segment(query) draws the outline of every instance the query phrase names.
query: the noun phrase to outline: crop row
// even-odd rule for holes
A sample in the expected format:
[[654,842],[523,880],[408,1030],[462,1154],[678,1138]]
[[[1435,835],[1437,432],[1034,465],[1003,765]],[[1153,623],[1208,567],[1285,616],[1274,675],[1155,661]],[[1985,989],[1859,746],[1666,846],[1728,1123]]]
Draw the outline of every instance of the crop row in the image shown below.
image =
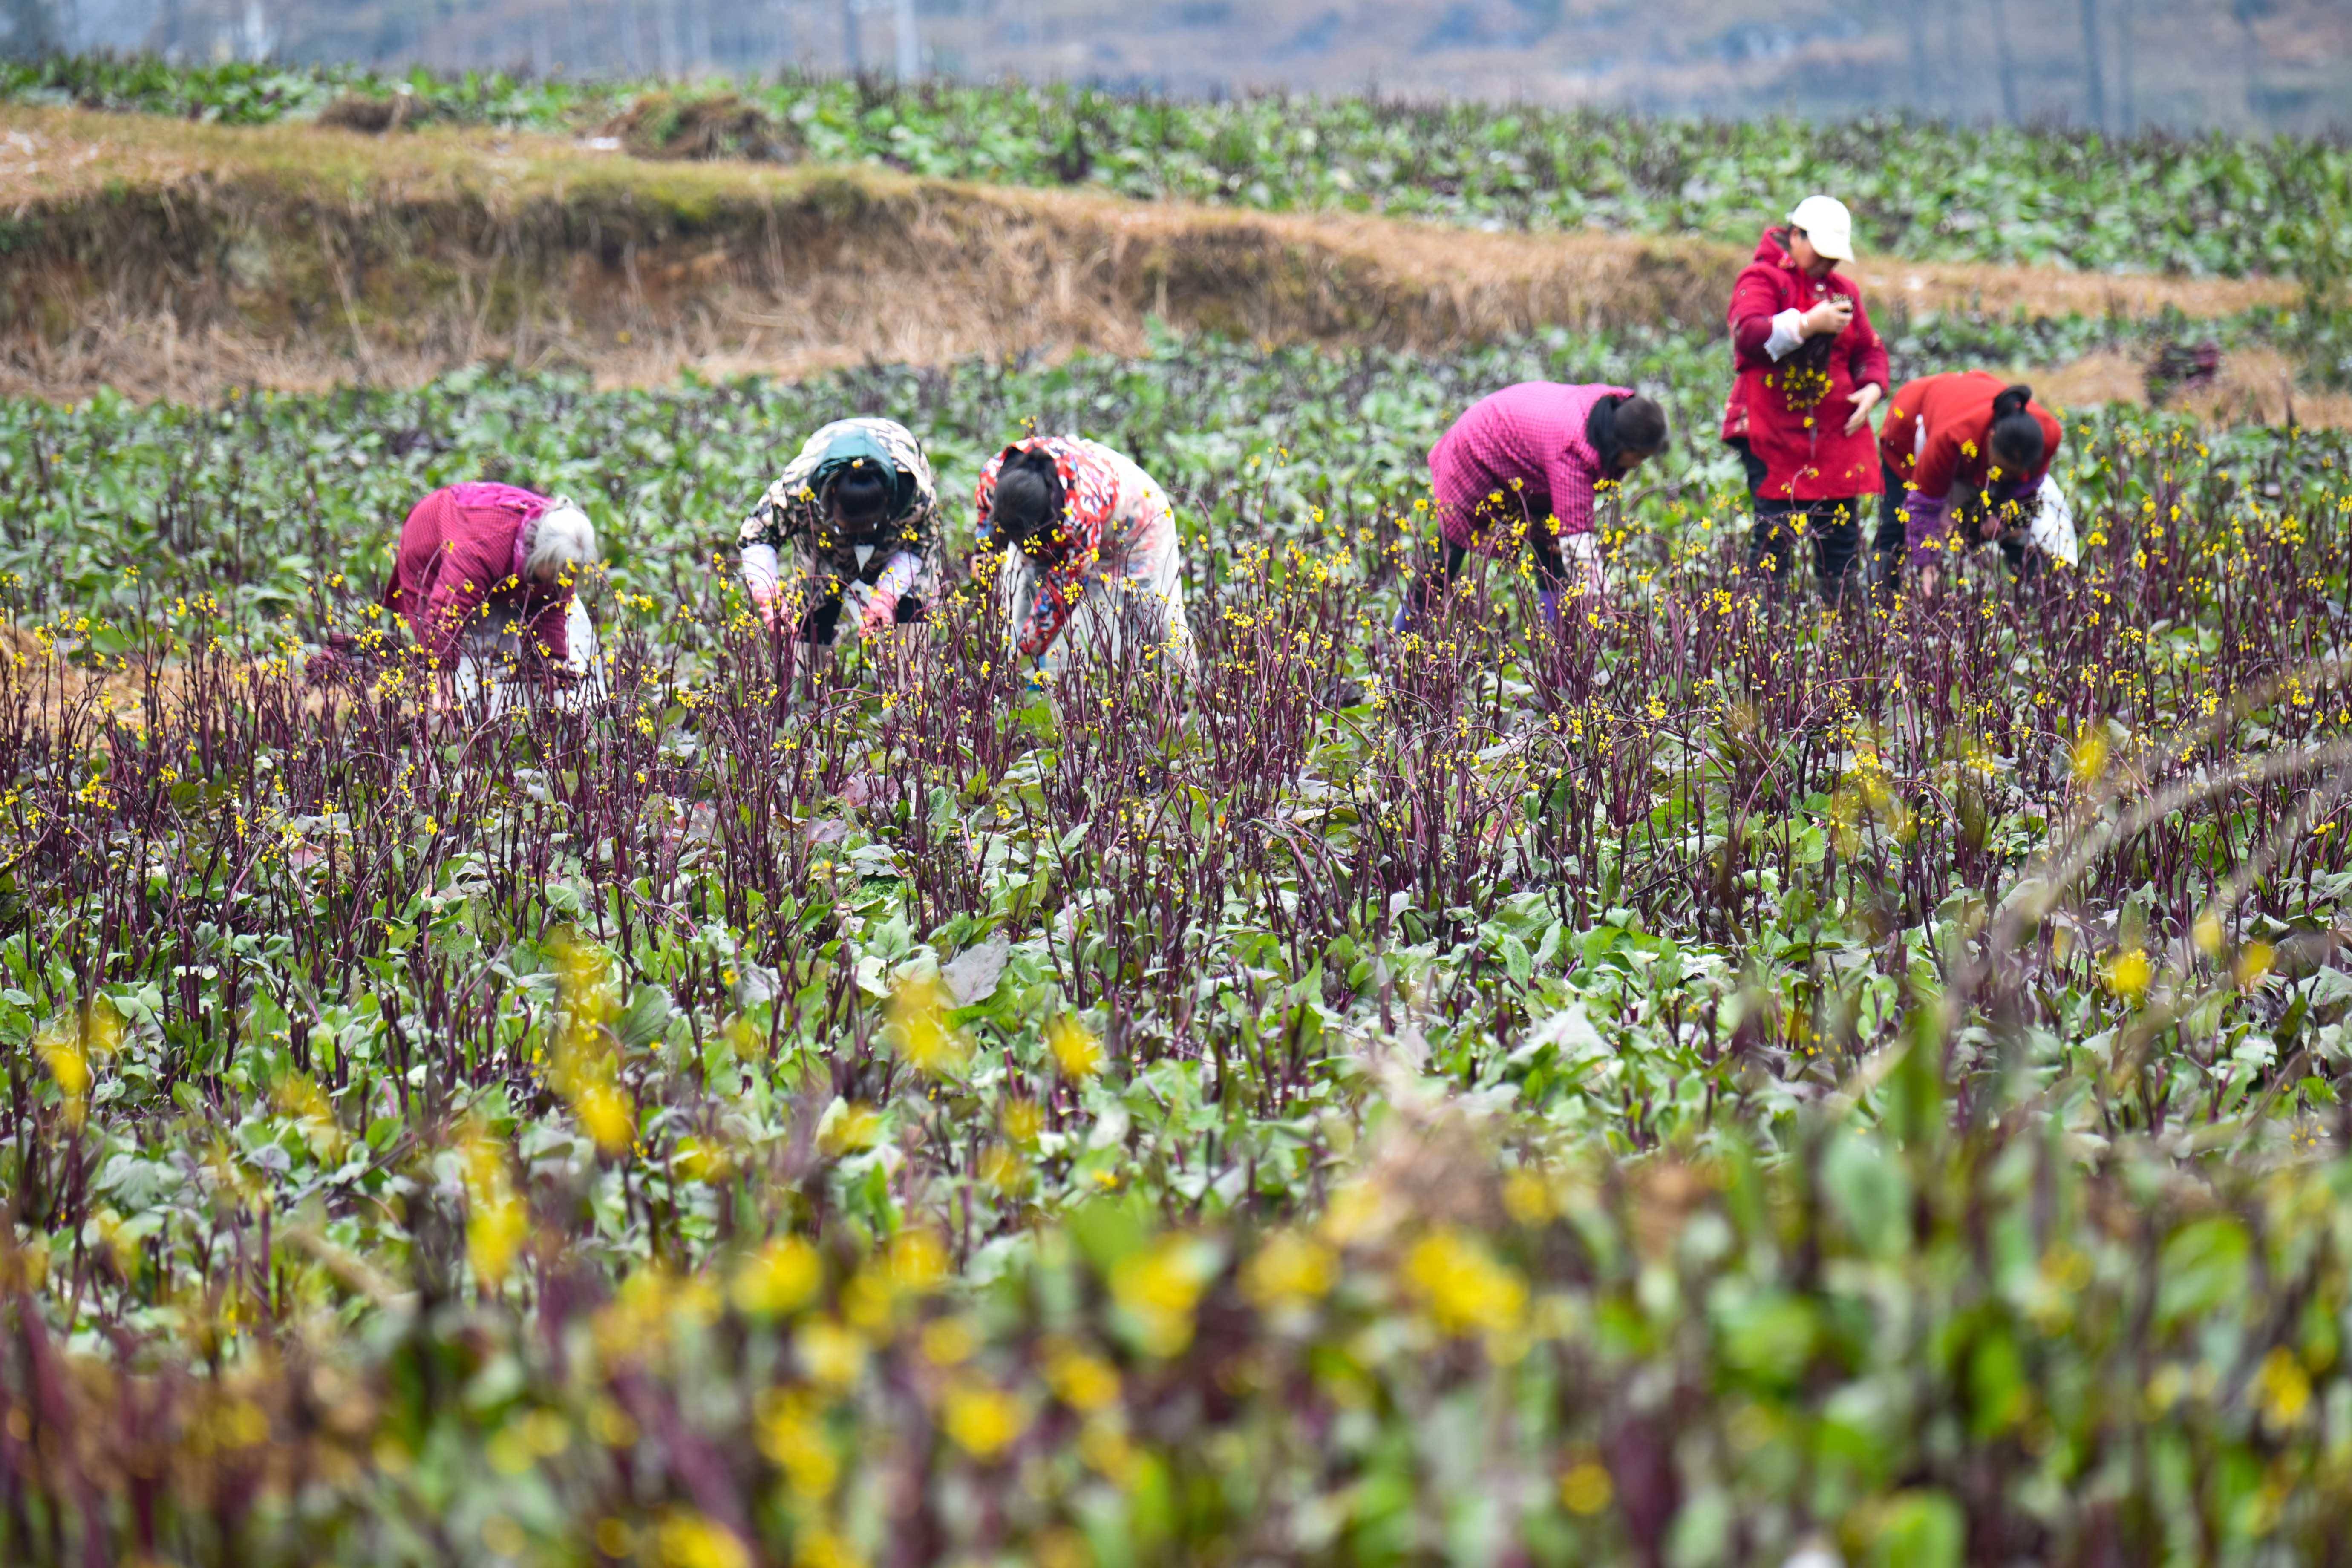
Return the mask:
[[[276,623],[308,605],[331,574],[372,586],[388,565],[398,521],[419,494],[462,479],[498,478],[593,500],[617,589],[672,594],[680,571],[699,573],[810,429],[845,412],[888,413],[924,435],[946,496],[967,499],[982,462],[1024,424],[1087,432],[1129,453],[1186,498],[1201,524],[1232,524],[1244,499],[1292,537],[1305,537],[1309,507],[1361,515],[1404,510],[1426,483],[1426,453],[1452,419],[1486,390],[1527,378],[1604,379],[1638,385],[1666,403],[1676,444],[1657,468],[1675,495],[1729,483],[1739,470],[1716,438],[1727,351],[1702,334],[1641,331],[1602,339],[1559,332],[1431,359],[1381,351],[1260,353],[1213,339],[1160,338],[1150,358],[850,372],[794,384],[758,380],[609,394],[562,376],[523,381],[464,372],[413,392],[341,392],[326,397],[256,393],[207,407],[135,403],[110,393],[71,408],[28,401],[0,405],[0,569],[22,577],[38,612],[79,611],[118,621],[150,590],[210,594],[242,627]],[[1888,329],[1897,380],[1952,364],[2056,363],[2104,347],[2141,348],[2109,322],[1933,317]],[[2273,341],[2277,323],[2261,316],[2208,326],[2226,345]],[[970,544],[966,507],[950,512],[959,548]]]
[[[1852,205],[1868,247],[1907,257],[2047,264],[2091,269],[2304,276],[2316,253],[2337,255],[2352,203],[2352,152],[2326,140],[2105,136],[2061,129],[1968,128],[1886,118],[1841,123],[1694,121],[1522,107],[1260,96],[1213,103],[1174,101],[1069,87],[799,78],[693,86],[525,81],[497,74],[382,79],[341,68],[167,65],[156,59],[58,57],[0,69],[0,97],[258,124],[316,115],[343,96],[404,100],[411,123],[437,120],[589,135],[640,106],[639,127],[676,129],[682,119],[724,126],[723,143],[751,153],[882,163],[928,174],[1032,184],[1090,184],[1139,198],[1175,197],[1279,210],[1339,208],[1541,229],[1594,226],[1639,233],[1699,233],[1742,245],[1804,193],[1826,189]],[[729,112],[705,116],[694,105],[716,95]]]
[[[612,393],[475,372],[416,392],[1,410],[0,525],[19,612],[0,680],[0,1187],[12,1205],[0,1248],[0,1544],[11,1560],[751,1562],[1475,1556],[1505,1541],[1544,1561],[1781,1558],[1816,1531],[1886,1563],[2317,1553],[2340,1510],[2352,1266],[2340,1233],[2347,977],[2331,961],[2346,898],[2352,443],[2310,430],[2208,433],[2142,413],[2072,416],[2062,479],[2080,503],[2083,567],[2021,585],[1979,561],[1946,602],[1843,619],[1758,600],[1739,579],[1738,493],[1710,446],[1717,345],[1561,337],[1429,362],[1167,342],[1157,356]],[[1203,664],[1196,690],[1124,667],[1022,695],[988,595],[958,592],[913,639],[809,667],[759,636],[713,549],[806,426],[848,408],[892,415],[933,441],[948,491],[1025,419],[1113,438],[1165,478],[1183,516]],[[618,549],[593,603],[617,656],[614,705],[425,731],[389,667],[310,673],[306,645],[364,626],[394,520],[423,488],[491,472],[593,499]],[[1681,445],[1612,530],[1624,613],[1530,638],[1522,583],[1498,572],[1412,638],[1384,633],[1426,540],[1416,475],[1430,436],[1478,390],[1528,374],[1623,377],[1668,394]]]

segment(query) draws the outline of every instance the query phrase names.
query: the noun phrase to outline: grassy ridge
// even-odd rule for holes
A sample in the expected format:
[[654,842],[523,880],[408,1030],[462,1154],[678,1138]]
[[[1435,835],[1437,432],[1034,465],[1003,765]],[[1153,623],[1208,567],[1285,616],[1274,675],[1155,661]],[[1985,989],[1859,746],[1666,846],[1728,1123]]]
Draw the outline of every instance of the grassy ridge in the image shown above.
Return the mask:
[[[1060,88],[797,80],[733,87],[765,120],[761,140],[819,161],[876,160],[919,174],[1034,184],[1089,184],[1139,197],[1176,197],[1273,210],[1343,209],[1548,230],[1591,226],[1640,234],[1696,234],[1740,244],[1809,189],[1837,191],[1856,209],[1868,247],[1909,257],[2202,274],[2301,276],[2352,215],[2352,152],[2329,141],[2144,138],[2119,142],[2084,132],[1970,130],[1888,120],[1824,126],[1771,121],[1730,124],[1482,106],[1257,97],[1220,104],[1168,102]],[[653,89],[413,75],[395,83],[348,71],[247,67],[172,68],[152,60],[62,58],[8,67],[0,93],[21,101],[68,102],[255,124],[315,114],[346,92],[406,95],[419,119],[589,132]]]
[[[272,1563],[1320,1560],[1757,1561],[1826,1534],[1854,1562],[2255,1560],[2322,1554],[2347,1500],[2346,975],[2331,956],[2352,878],[2341,822],[2352,448],[2341,436],[2075,416],[2060,473],[2082,508],[2084,566],[2020,586],[1972,559],[1955,599],[1847,621],[1758,602],[1737,580],[1738,496],[1709,438],[1719,343],[1642,332],[1420,356],[1281,353],[1170,338],[1153,356],[615,392],[475,372],[414,393],[0,409],[0,520],[25,657],[0,665],[0,1040],[6,1051],[0,1546],[13,1562],[126,1554]],[[709,553],[803,429],[849,407],[895,415],[932,438],[950,494],[1024,421],[1104,434],[1166,479],[1183,514],[1205,669],[1190,701],[1133,665],[1024,696],[985,595],[965,588],[915,645],[803,668],[757,639]],[[331,719],[300,673],[302,637],[362,626],[391,519],[425,486],[488,472],[588,497],[618,548],[593,598],[617,657],[614,706],[423,734],[395,668],[346,667]],[[1522,582],[1494,573],[1424,637],[1382,636],[1428,529],[1414,502],[1428,440],[1479,389],[1535,374],[1663,388],[1686,437],[1612,534],[1625,614],[1528,637]]]
[[[0,199],[10,203],[0,268],[0,377],[12,391],[74,398],[104,384],[205,400],[232,386],[418,382],[467,363],[591,367],[606,379],[663,381],[687,364],[717,375],[871,361],[935,363],[1079,347],[1138,353],[1161,326],[1268,341],[1433,349],[1519,336],[1564,321],[1713,330],[1745,250],[1691,238],[1478,233],[1339,214],[1286,215],[930,179],[868,164],[660,162],[595,151],[563,138],[441,127],[386,137],[19,106],[0,107],[0,126],[32,152],[0,174]],[[2097,344],[2137,354],[2147,339],[2210,338],[2325,358],[2329,314],[2280,279],[2123,278],[1874,258],[1859,266],[1881,329],[1897,337],[1927,323],[1958,353],[2047,367]],[[1951,336],[1968,321],[1991,321],[1998,349]],[[2306,398],[2305,416],[2343,417]]]

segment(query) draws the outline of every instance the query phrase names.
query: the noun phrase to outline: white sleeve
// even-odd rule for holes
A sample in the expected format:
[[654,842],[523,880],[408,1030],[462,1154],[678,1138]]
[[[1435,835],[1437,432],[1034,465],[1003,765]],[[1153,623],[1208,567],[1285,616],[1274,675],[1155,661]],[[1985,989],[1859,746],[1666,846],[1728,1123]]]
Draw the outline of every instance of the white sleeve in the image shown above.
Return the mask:
[[1564,536],[1559,542],[1571,586],[1580,585],[1588,591],[1598,593],[1605,588],[1605,577],[1598,531]]
[[1803,340],[1801,326],[1801,312],[1791,307],[1773,316],[1771,331],[1764,346],[1770,358],[1777,362],[1801,345]]
[[902,552],[892,555],[875,584],[875,592],[893,604],[913,585],[920,565],[919,558],[913,553]]
[[745,545],[740,549],[740,566],[747,589],[755,602],[765,602],[775,595],[780,583],[780,565],[777,552],[772,544],[762,542]]
[[2053,476],[2046,477],[2039,490],[2040,503],[2029,530],[2032,542],[2049,555],[2069,566],[2079,565],[2080,550],[2070,501]]

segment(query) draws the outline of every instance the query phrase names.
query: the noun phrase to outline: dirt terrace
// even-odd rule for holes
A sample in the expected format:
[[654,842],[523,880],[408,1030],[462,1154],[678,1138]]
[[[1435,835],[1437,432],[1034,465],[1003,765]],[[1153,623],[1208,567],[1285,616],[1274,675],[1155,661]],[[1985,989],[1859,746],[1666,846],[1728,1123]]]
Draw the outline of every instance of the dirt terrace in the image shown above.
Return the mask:
[[[376,137],[304,124],[238,131],[151,118],[20,108],[0,114],[0,392],[70,398],[105,383],[143,395],[207,398],[234,384],[310,388],[355,381],[412,383],[469,362],[583,365],[609,384],[756,372],[790,374],[867,360],[937,363],[966,355],[1142,348],[1149,319],[1259,339],[1426,347],[1564,324],[1644,321],[1714,325],[1744,250],[1691,239],[1491,233],[1345,214],[1276,215],[917,178],[881,169],[646,162],[557,138],[440,129]],[[2294,299],[2287,282],[2115,276],[1865,258],[1856,269],[1882,318],[1958,307],[2005,312],[2224,315]],[[2084,388],[2136,395],[2133,377],[2106,365]]]

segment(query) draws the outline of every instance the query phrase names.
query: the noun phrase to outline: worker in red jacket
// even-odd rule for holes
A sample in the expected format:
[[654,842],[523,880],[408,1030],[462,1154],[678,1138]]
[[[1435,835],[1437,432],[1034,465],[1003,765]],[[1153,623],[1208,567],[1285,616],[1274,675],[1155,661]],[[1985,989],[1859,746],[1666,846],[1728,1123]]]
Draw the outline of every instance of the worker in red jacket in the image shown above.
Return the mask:
[[486,697],[496,710],[511,703],[525,685],[555,686],[575,693],[596,675],[594,630],[576,590],[576,577],[595,563],[598,552],[594,526],[575,503],[500,483],[468,482],[436,489],[417,503],[403,525],[394,571],[380,601],[405,618],[432,685],[431,706]]
[[1845,600],[1856,584],[1864,498],[1878,494],[1883,484],[1867,420],[1888,386],[1888,357],[1862,305],[1859,288],[1836,269],[1853,257],[1850,216],[1840,201],[1814,195],[1797,205],[1785,226],[1768,229],[1736,283],[1728,312],[1737,376],[1726,410],[1723,438],[1742,455],[1756,507],[1748,553],[1749,570],[1785,586],[1801,549],[1810,544],[1821,595],[1832,605]]
[[1988,372],[1951,372],[1914,380],[1898,390],[1879,437],[1884,500],[1873,551],[1882,594],[1891,595],[1906,563],[1925,593],[1936,591],[1939,562],[1957,537],[1970,543],[1998,540],[2013,573],[2024,576],[2036,563],[2026,539],[2047,476],[2063,437],[2062,424],[2021,384],[2010,384]]

